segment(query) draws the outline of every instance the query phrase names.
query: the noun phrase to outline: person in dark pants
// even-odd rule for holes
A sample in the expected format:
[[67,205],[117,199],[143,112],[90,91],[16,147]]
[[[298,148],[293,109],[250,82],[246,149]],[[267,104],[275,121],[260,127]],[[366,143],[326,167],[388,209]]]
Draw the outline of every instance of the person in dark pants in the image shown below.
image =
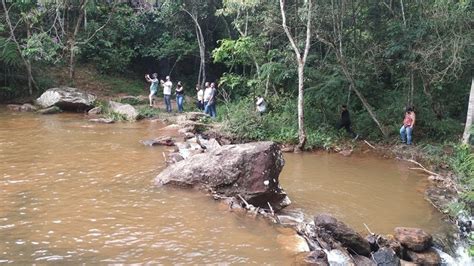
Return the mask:
[[353,140],[355,140],[360,136],[354,132],[351,127],[351,124],[350,115],[346,105],[342,105],[341,108],[341,117],[337,127],[338,130],[344,127],[347,132],[352,136]]

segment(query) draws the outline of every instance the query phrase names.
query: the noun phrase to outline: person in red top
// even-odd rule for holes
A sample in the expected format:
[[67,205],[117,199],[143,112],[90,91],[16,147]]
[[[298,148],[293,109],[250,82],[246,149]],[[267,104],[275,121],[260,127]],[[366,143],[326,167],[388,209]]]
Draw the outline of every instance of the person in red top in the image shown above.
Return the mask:
[[403,122],[403,124],[400,130],[400,134],[402,143],[409,145],[413,144],[412,143],[412,134],[416,119],[415,120],[415,115],[414,108],[412,107],[407,107],[406,109],[405,116]]

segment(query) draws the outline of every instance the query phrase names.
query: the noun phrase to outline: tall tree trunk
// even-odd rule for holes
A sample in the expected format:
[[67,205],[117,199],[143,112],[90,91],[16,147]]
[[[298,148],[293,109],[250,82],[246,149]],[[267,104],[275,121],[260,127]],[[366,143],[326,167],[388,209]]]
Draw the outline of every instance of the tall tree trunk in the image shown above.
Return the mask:
[[[308,8],[307,19],[306,32],[305,47],[304,51],[302,55],[287,25],[286,20],[285,4],[284,0],[280,0],[280,7],[282,18],[282,25],[286,35],[294,51],[298,68],[298,103],[297,101],[298,109],[298,138],[299,142],[295,149],[295,152],[300,152],[303,150],[307,140],[304,125],[304,68],[311,44],[311,24],[312,2],[311,0],[308,0]],[[295,39],[297,36],[295,34]]]
[[192,13],[183,7],[182,6],[182,10],[188,14],[191,18],[195,24],[196,30],[196,36],[199,48],[200,58],[200,67],[198,79],[198,85],[199,83],[201,87],[204,87],[204,84],[206,80],[205,61],[205,43],[204,36],[202,32],[202,29],[198,21],[198,18],[196,14]]
[[297,103],[298,109],[298,138],[299,142],[297,147],[297,151],[302,150],[304,147],[306,143],[307,139],[304,126],[304,62],[299,62],[298,67],[298,105]]
[[70,54],[69,63],[69,77],[71,82],[74,81],[75,73],[75,69],[76,41],[80,26],[84,17],[85,11],[85,7],[87,4],[88,0],[82,0],[81,3],[79,12],[79,16],[76,22],[76,24],[72,35],[69,40],[69,50]]
[[472,122],[474,115],[474,76],[471,81],[471,87],[467,115],[464,132],[463,134],[463,138],[462,142],[465,144],[469,143],[471,128],[472,130]]

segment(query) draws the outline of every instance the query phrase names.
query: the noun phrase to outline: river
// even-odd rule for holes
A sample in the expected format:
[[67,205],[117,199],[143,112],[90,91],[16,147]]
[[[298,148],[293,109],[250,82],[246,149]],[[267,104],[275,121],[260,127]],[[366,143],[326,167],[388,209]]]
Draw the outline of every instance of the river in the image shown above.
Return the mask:
[[[283,233],[280,228],[260,219],[254,219],[242,214],[231,213],[222,205],[199,192],[168,188],[154,188],[152,180],[164,168],[163,157],[164,147],[145,147],[138,141],[159,136],[163,123],[148,120],[135,123],[119,123],[111,125],[93,124],[86,121],[82,115],[68,114],[46,116],[24,113],[12,113],[0,108],[0,234],[0,263],[30,264],[51,261],[70,263],[161,263],[165,264],[188,263],[198,264],[215,263],[228,263],[291,264],[293,257],[277,237]],[[423,198],[424,176],[407,170],[407,165],[370,156],[353,156],[348,158],[335,154],[310,153],[301,155],[285,154],[286,164],[280,180],[293,202],[291,208],[303,210],[307,213],[329,212],[361,231],[365,230],[364,223],[376,232],[391,233],[394,226],[414,226],[423,228],[435,234],[444,233],[446,226],[440,214]]]

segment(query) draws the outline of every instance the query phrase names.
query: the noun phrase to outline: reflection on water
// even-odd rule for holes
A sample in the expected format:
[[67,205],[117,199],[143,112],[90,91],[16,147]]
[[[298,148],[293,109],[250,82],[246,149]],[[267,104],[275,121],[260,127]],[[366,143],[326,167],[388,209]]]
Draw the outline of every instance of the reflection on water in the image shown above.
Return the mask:
[[149,148],[139,144],[139,140],[157,136],[162,124],[148,121],[110,125],[89,124],[79,115],[65,114],[54,116],[38,116],[30,114],[0,113],[0,228],[0,262],[31,263],[45,261],[128,263],[149,262],[154,263],[265,263],[288,262],[290,258],[276,242],[277,230],[264,222],[230,214],[202,193],[164,188],[153,188],[152,179],[163,167],[163,148]]
[[[279,230],[265,222],[230,213],[204,194],[191,191],[153,187],[152,180],[164,166],[162,154],[166,147],[144,147],[137,141],[158,136],[163,124],[151,121],[110,125],[90,124],[80,115],[68,114],[41,116],[0,111],[0,238],[0,261],[27,264],[49,261],[104,263],[254,263],[289,264],[292,258],[277,241]],[[281,180],[296,208],[305,208],[311,214],[323,211],[332,213],[357,228],[365,221],[373,231],[388,232],[396,225],[418,226],[434,231],[441,227],[438,215],[416,190],[424,185],[421,177],[392,162],[362,157],[346,157],[316,153],[318,154],[286,155],[287,162]]]
[[308,214],[330,213],[358,230],[367,232],[364,223],[374,232],[391,234],[396,226],[420,227],[432,233],[436,233],[447,230],[450,226],[442,221],[442,215],[423,198],[423,193],[427,180],[425,175],[409,170],[405,163],[364,155],[345,157],[338,154],[330,154],[322,152],[307,154],[285,154],[286,164],[280,177],[281,184],[289,193],[293,203],[291,207],[304,209]]

